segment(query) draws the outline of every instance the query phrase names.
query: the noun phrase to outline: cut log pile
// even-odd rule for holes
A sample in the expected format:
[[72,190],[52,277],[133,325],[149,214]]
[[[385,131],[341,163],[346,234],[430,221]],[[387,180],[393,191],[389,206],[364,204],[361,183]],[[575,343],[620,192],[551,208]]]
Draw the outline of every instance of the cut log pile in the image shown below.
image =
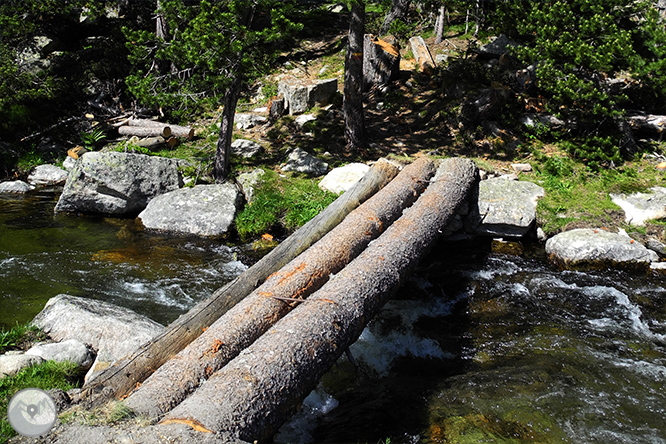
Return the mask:
[[194,132],[193,128],[186,126],[175,125],[159,122],[154,120],[129,118],[121,122],[117,129],[120,136],[135,136],[141,138],[133,143],[139,146],[147,148],[157,148],[165,145],[172,148],[178,144],[179,137],[190,140],[194,137]]

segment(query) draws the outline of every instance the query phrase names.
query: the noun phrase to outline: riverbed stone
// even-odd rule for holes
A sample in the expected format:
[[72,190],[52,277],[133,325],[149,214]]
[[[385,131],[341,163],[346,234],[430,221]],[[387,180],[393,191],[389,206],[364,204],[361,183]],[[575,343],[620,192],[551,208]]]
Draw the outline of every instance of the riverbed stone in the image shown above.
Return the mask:
[[54,341],[61,341],[73,338],[90,345],[97,351],[96,359],[86,376],[86,381],[90,380],[98,372],[108,367],[118,359],[131,353],[138,347],[151,339],[162,330],[163,326],[129,309],[116,306],[107,302],[61,294],[48,300],[44,308],[33,320],[33,324],[45,331]]
[[647,220],[662,219],[666,218],[666,188],[662,187],[652,187],[649,192],[645,193],[623,194],[610,194],[611,199],[616,205],[620,206],[625,213],[625,222],[634,226],[644,226]]
[[289,172],[289,171],[302,173],[311,176],[320,176],[326,174],[328,168],[328,164],[318,159],[300,148],[295,148],[289,155],[286,163],[280,166],[283,172]]
[[44,360],[39,356],[31,355],[27,355],[23,353],[18,354],[6,354],[0,355],[0,378],[18,373],[20,371],[25,368],[42,363]]
[[580,269],[593,268],[597,269],[617,267],[632,269],[648,269],[651,263],[658,260],[658,255],[641,244],[624,234],[614,233],[601,229],[584,228],[572,230],[557,234],[546,242],[546,254],[551,261],[563,268],[570,269]]
[[240,156],[244,158],[251,158],[260,153],[263,149],[262,145],[254,141],[245,139],[237,139],[232,142],[231,147],[233,153]]
[[367,165],[362,163],[350,163],[350,164],[340,167],[332,169],[319,183],[319,188],[337,194],[343,193],[349,189],[361,179],[367,172],[371,168]]
[[30,175],[28,177],[28,181],[31,185],[38,186],[50,186],[64,183],[68,176],[68,172],[65,170],[54,165],[50,165],[40,165],[34,168]]
[[538,185],[531,182],[512,180],[500,177],[484,180],[479,183],[478,210],[471,212],[470,221],[473,233],[479,235],[508,238],[519,238],[524,236],[535,226],[537,201],[545,194],[544,189]]
[[20,180],[14,181],[8,181],[0,183],[0,193],[4,193],[23,194],[35,189],[35,187],[25,182]]
[[242,202],[242,196],[236,185],[229,183],[224,184],[204,185],[176,190],[153,198],[144,211],[138,215],[145,228],[201,236],[218,236],[227,232]]
[[182,186],[182,178],[178,170],[177,160],[132,153],[108,152],[88,152],[82,156],[70,172],[62,194],[55,208],[55,212],[99,213],[118,216],[137,214],[143,210],[151,199],[158,195],[175,190]]
[[240,174],[237,179],[237,181],[245,198],[248,203],[252,201],[254,196],[254,190],[259,183],[260,183],[262,178],[265,173],[265,170],[259,168],[249,172]]
[[58,362],[63,362],[68,361],[80,368],[86,370],[90,368],[94,360],[94,355],[88,347],[80,341],[72,338],[60,342],[36,344],[25,352],[26,355],[38,356],[47,361],[52,360]]

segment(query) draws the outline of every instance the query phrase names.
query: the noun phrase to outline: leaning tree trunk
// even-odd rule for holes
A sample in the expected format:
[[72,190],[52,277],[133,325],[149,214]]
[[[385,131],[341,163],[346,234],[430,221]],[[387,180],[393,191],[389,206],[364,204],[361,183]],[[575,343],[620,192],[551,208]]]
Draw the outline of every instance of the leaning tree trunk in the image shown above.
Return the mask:
[[438,17],[435,24],[435,32],[436,36],[435,40],[435,44],[438,44],[442,42],[443,38],[445,19],[446,21],[446,8],[443,4],[439,9]]
[[177,405],[213,373],[224,366],[265,332],[296,305],[322,286],[360,253],[389,226],[420,196],[435,171],[434,163],[426,158],[421,158],[404,169],[393,181],[347,216],[341,223],[319,241],[280,270],[207,329],[201,336],[157,371],[126,399],[125,404],[135,412],[153,419],[159,418]]
[[391,8],[385,17],[382,25],[380,30],[380,34],[384,35],[389,32],[390,28],[394,21],[405,16],[410,6],[411,0],[393,0]]
[[215,374],[194,393],[165,417],[161,424],[178,422],[196,425],[201,430],[228,432],[244,441],[255,442],[270,438],[281,424],[292,414],[305,396],[314,388],[321,377],[359,336],[367,323],[372,318],[439,238],[440,233],[468,200],[478,182],[478,170],[471,160],[457,158],[445,160],[428,188],[414,205],[353,261],[324,286],[280,321],[237,357]]
[[223,182],[230,175],[230,164],[231,148],[234,120],[236,107],[240,93],[242,82],[241,73],[236,73],[234,78],[231,84],[225,93],[224,98],[223,111],[221,121],[218,141],[216,150],[212,175],[217,182]]
[[345,66],[344,91],[344,104],[345,138],[348,147],[351,151],[355,151],[365,146],[366,138],[363,104],[363,40],[365,25],[365,1],[356,0],[351,5],[351,17]]
[[95,406],[113,398],[120,398],[127,395],[163,364],[193,341],[216,320],[253,290],[271,275],[308,248],[344,219],[347,214],[382,188],[397,174],[397,169],[387,161],[381,161],[376,163],[360,181],[309,222],[304,225],[258,262],[247,270],[240,276],[180,317],[149,342],[143,345],[130,355],[116,362],[83,387],[80,398],[86,406]]

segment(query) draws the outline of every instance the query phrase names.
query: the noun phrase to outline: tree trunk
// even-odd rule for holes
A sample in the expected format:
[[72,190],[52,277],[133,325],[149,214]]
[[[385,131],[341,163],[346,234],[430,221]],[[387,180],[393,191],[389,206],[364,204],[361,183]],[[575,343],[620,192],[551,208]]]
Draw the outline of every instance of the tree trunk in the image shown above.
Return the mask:
[[345,138],[348,147],[352,152],[365,146],[366,140],[362,92],[363,86],[363,38],[364,34],[365,2],[358,0],[352,3],[351,10],[351,18],[349,32],[349,43],[346,56],[345,67],[344,92],[344,102]]
[[478,171],[471,159],[445,159],[428,188],[413,206],[352,262],[305,302],[296,308],[222,369],[215,373],[194,393],[166,416],[162,424],[187,420],[213,432],[228,432],[247,442],[269,439],[279,427],[295,410],[304,397],[314,388],[321,377],[359,336],[367,324],[435,243],[443,230],[469,198],[478,182]]
[[397,174],[397,170],[390,162],[382,160],[375,164],[361,180],[309,222],[299,229],[263,258],[240,276],[222,288],[214,292],[212,296],[198,304],[167,327],[155,338],[138,349],[131,355],[117,362],[83,387],[81,398],[87,406],[98,405],[114,397],[119,398],[127,395],[163,364],[195,339],[216,320],[258,286],[271,274],[277,271],[294,258],[304,251],[342,221],[347,214],[382,188]]
[[195,341],[159,369],[138,388],[124,403],[135,412],[154,419],[160,417],[177,405],[213,373],[221,368],[258,338],[302,300],[325,284],[330,276],[337,273],[366,248],[369,243],[401,216],[403,210],[411,205],[425,189],[435,170],[433,162],[426,158],[421,158],[404,169],[394,180],[346,217],[342,222],[319,241],[280,270],[272,275],[258,288],[216,321]]
[[393,0],[391,8],[385,17],[382,25],[380,30],[380,34],[384,35],[389,32],[391,26],[394,21],[405,16],[408,10],[412,0]]
[[364,39],[363,62],[364,91],[368,91],[374,85],[385,85],[399,76],[400,68],[400,56],[399,52],[394,46],[375,38],[370,34],[365,34]]
[[446,17],[446,8],[443,4],[439,9],[438,17],[436,21],[435,28],[436,39],[435,40],[435,44],[441,43],[443,39],[444,28]]
[[234,120],[236,107],[240,93],[242,82],[242,74],[238,72],[231,84],[225,93],[224,98],[223,111],[221,121],[218,141],[215,156],[213,171],[212,175],[217,182],[223,182],[230,175],[230,164],[231,148]]
[[122,126],[118,127],[118,133],[121,135],[135,136],[142,137],[151,137],[160,136],[166,139],[172,136],[171,127],[162,124],[158,126]]
[[627,119],[631,127],[639,131],[643,131],[652,132],[660,135],[666,128],[666,115],[642,114],[639,115],[631,115],[627,117]]
[[416,62],[420,70],[425,73],[431,73],[435,67],[435,63],[433,58],[423,38],[419,36],[410,38],[409,43]]
[[189,140],[193,139],[194,133],[193,127],[185,126],[175,125],[159,122],[154,120],[142,119],[136,119],[132,118],[127,121],[127,125],[131,126],[142,127],[162,127],[167,126],[171,129],[171,136],[187,138]]

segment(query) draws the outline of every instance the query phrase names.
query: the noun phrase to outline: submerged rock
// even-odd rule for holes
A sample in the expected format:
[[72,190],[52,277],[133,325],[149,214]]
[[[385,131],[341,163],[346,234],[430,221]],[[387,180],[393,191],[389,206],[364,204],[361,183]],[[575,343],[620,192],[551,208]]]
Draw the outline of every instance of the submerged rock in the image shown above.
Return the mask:
[[45,331],[51,338],[57,341],[62,341],[68,339],[76,339],[81,342],[92,346],[97,352],[97,357],[86,377],[86,381],[90,381],[94,374],[108,367],[118,359],[133,352],[135,349],[151,339],[162,330],[163,326],[126,308],[119,307],[106,302],[62,294],[49,299],[44,308],[33,320],[33,324]]
[[543,188],[531,182],[510,180],[503,178],[494,178],[479,182],[478,213],[474,211],[471,217],[472,229],[476,234],[507,238],[519,238],[524,236],[534,227],[536,219],[536,208],[539,197],[544,196],[545,192]]
[[114,152],[89,152],[82,156],[71,170],[62,194],[55,208],[55,212],[75,212],[117,215],[137,214],[143,210],[151,199],[158,195],[177,189],[182,185],[182,179],[178,170],[177,160],[139,154]]
[[146,228],[202,236],[218,236],[226,233],[232,223],[241,203],[241,193],[235,185],[227,183],[215,185],[202,185],[191,188],[185,188],[177,190],[158,196],[151,200],[144,211],[140,213],[138,217]]
[[367,172],[371,168],[367,165],[362,163],[352,163],[341,167],[332,169],[321,181],[319,184],[319,188],[337,194],[339,194],[346,191],[359,181]]
[[648,269],[651,263],[658,260],[658,256],[655,252],[648,249],[640,243],[623,234],[613,233],[600,229],[575,229],[558,234],[546,241],[546,253],[551,261],[563,268],[583,269],[588,268],[606,268],[618,266],[623,268],[636,269]]

